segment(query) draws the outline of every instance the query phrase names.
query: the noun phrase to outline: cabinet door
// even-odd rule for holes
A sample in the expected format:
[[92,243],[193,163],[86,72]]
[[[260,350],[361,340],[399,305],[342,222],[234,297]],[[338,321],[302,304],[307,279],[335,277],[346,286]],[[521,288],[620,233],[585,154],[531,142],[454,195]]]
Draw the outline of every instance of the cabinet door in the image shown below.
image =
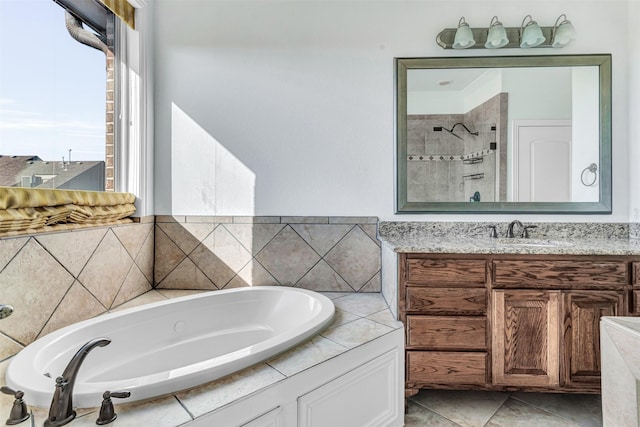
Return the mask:
[[492,373],[493,383],[497,385],[530,386],[555,386],[559,384],[559,329],[560,324],[559,311],[560,291],[514,290],[494,290],[492,294],[494,308],[492,326],[493,349],[492,354]]
[[601,316],[611,316],[626,315],[627,293],[622,291],[571,291],[563,294],[566,320],[564,335],[564,355],[565,359],[563,377],[567,386],[582,387],[594,386],[599,387],[600,383],[600,335],[599,325]]

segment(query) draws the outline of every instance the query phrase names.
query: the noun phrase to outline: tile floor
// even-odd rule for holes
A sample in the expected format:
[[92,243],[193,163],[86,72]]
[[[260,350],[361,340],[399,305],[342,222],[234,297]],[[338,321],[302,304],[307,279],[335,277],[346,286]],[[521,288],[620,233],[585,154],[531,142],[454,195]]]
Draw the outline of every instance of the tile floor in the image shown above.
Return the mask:
[[601,404],[600,395],[582,395],[543,393],[463,391],[423,390],[408,400],[408,411],[405,417],[405,427],[435,427],[534,427],[538,426],[551,427],[595,427],[602,426]]

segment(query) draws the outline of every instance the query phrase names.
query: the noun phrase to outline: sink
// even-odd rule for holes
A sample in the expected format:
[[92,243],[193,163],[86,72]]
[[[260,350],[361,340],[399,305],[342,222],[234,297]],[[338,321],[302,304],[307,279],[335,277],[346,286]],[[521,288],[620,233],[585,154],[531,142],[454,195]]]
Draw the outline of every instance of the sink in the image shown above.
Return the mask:
[[561,241],[555,240],[541,239],[521,238],[499,238],[495,239],[497,244],[506,246],[523,247],[538,247],[542,248],[547,247],[551,248],[558,247],[565,247],[572,246],[572,244],[568,242]]

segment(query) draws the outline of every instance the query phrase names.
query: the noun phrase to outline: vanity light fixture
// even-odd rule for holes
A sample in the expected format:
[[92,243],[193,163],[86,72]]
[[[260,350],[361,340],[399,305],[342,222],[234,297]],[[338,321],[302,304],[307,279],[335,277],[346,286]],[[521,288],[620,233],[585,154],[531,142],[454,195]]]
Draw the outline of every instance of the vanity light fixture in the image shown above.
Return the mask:
[[484,46],[488,49],[493,49],[500,48],[508,44],[509,42],[506,31],[502,23],[499,21],[497,16],[494,16],[491,20],[489,28],[486,42]]
[[[520,48],[530,48],[538,46],[543,43],[546,39],[543,34],[541,29],[537,23],[537,22],[532,19],[531,15],[526,15],[522,22],[520,32],[521,36],[520,41]],[[527,18],[530,20],[527,22]]]
[[464,17],[460,18],[457,28],[446,28],[437,35],[436,41],[443,49],[465,49],[469,48],[478,49],[521,48],[548,47],[560,48],[565,46],[575,39],[576,31],[571,22],[567,19],[566,15],[562,13],[553,26],[541,27],[532,19],[531,15],[526,15],[519,27],[504,27],[496,15],[492,18],[488,28],[470,28]]
[[[576,33],[575,29],[572,24],[567,18],[565,14],[561,14],[556,21],[553,28],[552,33],[552,45],[554,48],[563,47],[567,45],[571,41],[575,39]],[[564,18],[561,22],[561,20],[564,16]]]
[[473,33],[470,28],[464,17],[461,17],[459,21],[458,27],[455,34],[453,46],[451,46],[455,49],[465,49],[471,47],[475,45],[475,41]]

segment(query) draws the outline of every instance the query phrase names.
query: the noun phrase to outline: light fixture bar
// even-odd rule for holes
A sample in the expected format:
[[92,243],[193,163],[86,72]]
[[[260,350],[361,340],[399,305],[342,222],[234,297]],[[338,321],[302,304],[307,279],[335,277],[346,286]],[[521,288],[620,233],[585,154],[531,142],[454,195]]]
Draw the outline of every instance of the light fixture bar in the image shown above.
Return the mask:
[[[436,38],[436,42],[444,49],[452,49],[457,28],[446,28],[439,33]],[[520,49],[520,34],[521,27],[505,27],[509,43],[499,49],[516,48]],[[488,33],[488,28],[471,28],[472,33],[476,44],[466,49],[486,49],[485,45]],[[552,48],[552,31],[554,27],[540,27],[545,38],[545,41],[541,44],[534,48]]]

